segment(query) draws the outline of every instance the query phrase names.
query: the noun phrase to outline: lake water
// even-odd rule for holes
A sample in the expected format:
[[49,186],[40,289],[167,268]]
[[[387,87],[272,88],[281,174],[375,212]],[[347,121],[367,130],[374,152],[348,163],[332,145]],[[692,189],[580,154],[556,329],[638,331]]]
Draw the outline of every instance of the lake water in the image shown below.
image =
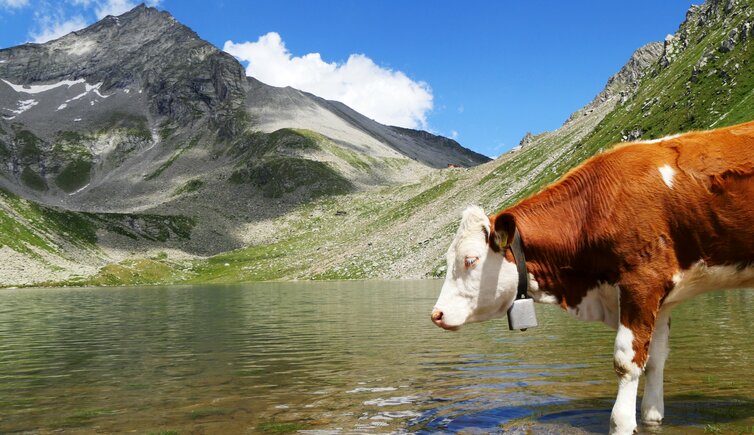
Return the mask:
[[[612,367],[613,332],[603,325],[576,321],[556,307],[537,306],[541,326],[526,332],[508,332],[505,319],[468,326],[455,333],[440,330],[430,323],[429,315],[442,283],[438,281],[356,282],[268,283],[226,286],[0,290],[0,432],[57,433],[277,433],[296,432],[314,434],[389,433],[606,433],[617,382]],[[671,335],[671,353],[666,373],[666,425],[653,433],[754,433],[754,290],[711,293],[683,305],[674,312]]]

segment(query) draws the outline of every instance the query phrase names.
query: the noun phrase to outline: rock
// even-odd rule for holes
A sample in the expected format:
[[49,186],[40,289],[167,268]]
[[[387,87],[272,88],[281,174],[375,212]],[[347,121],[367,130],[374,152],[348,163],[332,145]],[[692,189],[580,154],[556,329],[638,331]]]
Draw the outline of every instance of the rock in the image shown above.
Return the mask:
[[718,51],[722,53],[726,53],[732,51],[736,44],[738,34],[738,30],[734,28],[730,32],[727,38],[723,41],[718,49]]
[[635,127],[627,132],[621,131],[622,141],[631,142],[636,141],[641,139],[643,135],[643,130],[639,127]]
[[518,147],[523,148],[529,145],[534,141],[535,137],[531,132],[527,132],[524,136],[520,141],[518,145]]

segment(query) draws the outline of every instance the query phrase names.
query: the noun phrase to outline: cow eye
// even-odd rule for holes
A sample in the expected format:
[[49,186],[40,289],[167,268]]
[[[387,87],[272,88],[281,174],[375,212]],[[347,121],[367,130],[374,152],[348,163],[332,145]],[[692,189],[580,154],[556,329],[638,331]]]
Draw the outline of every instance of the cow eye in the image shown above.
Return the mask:
[[466,256],[464,262],[465,268],[469,269],[475,266],[479,259],[479,257],[471,256]]

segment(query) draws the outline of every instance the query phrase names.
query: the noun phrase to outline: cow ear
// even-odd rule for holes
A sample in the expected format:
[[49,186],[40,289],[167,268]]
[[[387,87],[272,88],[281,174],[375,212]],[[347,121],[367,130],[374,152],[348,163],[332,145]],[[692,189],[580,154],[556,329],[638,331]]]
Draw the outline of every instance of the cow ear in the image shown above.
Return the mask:
[[515,220],[513,216],[509,214],[498,214],[500,215],[490,217],[490,226],[491,230],[489,238],[489,247],[495,252],[500,252],[507,248],[511,244],[515,228]]

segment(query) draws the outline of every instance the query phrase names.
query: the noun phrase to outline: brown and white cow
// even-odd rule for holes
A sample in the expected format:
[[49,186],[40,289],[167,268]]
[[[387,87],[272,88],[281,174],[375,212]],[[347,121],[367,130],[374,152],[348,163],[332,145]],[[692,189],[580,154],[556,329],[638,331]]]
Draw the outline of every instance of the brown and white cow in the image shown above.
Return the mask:
[[453,331],[466,323],[483,321],[504,316],[517,294],[518,272],[510,245],[515,230],[520,234],[528,272],[528,294],[537,302],[557,304],[581,320],[601,321],[617,330],[614,352],[614,366],[619,378],[619,387],[610,422],[611,434],[631,434],[636,428],[635,406],[640,374],[644,371],[648,377],[640,411],[644,424],[659,424],[663,417],[663,368],[668,352],[670,313],[675,305],[706,291],[754,286],[754,122],[710,131],[688,133],[658,140],[620,145],[589,160],[543,191],[489,218],[478,206],[465,210],[459,230],[447,253],[447,276],[431,316],[434,324]]

